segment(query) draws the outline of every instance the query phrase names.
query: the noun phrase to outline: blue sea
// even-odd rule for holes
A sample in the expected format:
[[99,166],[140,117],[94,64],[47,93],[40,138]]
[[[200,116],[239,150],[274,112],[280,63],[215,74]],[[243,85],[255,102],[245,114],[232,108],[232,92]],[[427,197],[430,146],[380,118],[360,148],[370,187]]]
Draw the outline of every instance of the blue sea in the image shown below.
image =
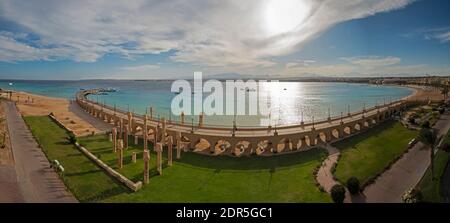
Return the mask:
[[[238,126],[249,126],[276,125],[298,124],[303,118],[303,122],[310,122],[314,116],[315,121],[326,119],[329,113],[333,116],[338,116],[342,113],[347,114],[349,107],[351,112],[358,111],[365,107],[370,107],[406,97],[413,93],[413,89],[393,86],[380,86],[364,84],[300,82],[280,82],[276,84],[267,83],[262,89],[272,98],[266,102],[272,104],[270,115],[248,115],[228,116],[224,115],[206,116],[204,122],[209,125],[231,126],[235,118]],[[165,117],[176,121],[180,118],[175,114],[171,114],[171,101],[177,95],[171,89],[172,81],[165,81],[101,80],[65,81],[16,81],[0,81],[0,88],[23,91],[46,96],[70,99],[74,99],[75,93],[81,89],[102,88],[113,88],[118,90],[104,95],[93,95],[89,96],[92,100],[118,107],[123,110],[129,110],[143,115],[148,107],[153,106],[155,117]],[[197,121],[197,116],[187,117],[186,122]],[[204,93],[203,98],[207,97],[209,93]]]

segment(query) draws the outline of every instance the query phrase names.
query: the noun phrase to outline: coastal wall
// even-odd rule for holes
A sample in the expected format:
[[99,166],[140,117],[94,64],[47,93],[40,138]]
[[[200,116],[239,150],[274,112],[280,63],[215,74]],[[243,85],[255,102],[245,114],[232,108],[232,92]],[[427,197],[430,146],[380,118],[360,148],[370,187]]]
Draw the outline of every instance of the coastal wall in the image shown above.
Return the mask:
[[147,138],[154,144],[159,143],[167,144],[168,140],[174,141],[178,151],[192,151],[209,155],[227,155],[238,156],[254,154],[264,156],[303,151],[314,148],[320,143],[331,142],[356,134],[395,116],[403,111],[410,102],[402,100],[379,106],[372,107],[358,112],[345,114],[341,117],[331,117],[325,121],[305,123],[298,125],[271,127],[236,128],[199,125],[189,125],[156,118],[127,112],[91,101],[85,97],[89,94],[99,93],[102,89],[92,89],[78,92],[76,99],[78,104],[88,113],[120,129],[126,128],[130,134],[141,136],[143,132],[148,132]]

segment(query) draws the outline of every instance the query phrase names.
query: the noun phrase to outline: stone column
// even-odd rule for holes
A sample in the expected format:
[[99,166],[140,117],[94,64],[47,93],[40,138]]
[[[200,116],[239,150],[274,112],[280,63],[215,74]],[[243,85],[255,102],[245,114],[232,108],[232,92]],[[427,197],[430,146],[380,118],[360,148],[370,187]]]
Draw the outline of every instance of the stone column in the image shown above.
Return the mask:
[[149,113],[150,117],[150,120],[153,120],[153,107],[150,107]]
[[313,132],[309,135],[310,145],[311,146],[315,146],[316,144],[316,142],[317,136],[315,132]]
[[291,140],[287,139],[285,141],[285,146],[284,151],[290,151],[291,150],[290,147],[290,141]]
[[128,149],[128,125],[125,125],[124,128],[123,133],[124,145],[124,149]]
[[124,122],[122,118],[121,117],[119,123],[120,135],[119,133],[120,137],[120,138],[124,139],[122,138],[123,136]]
[[133,116],[131,112],[128,112],[127,117],[128,115],[128,122],[127,129],[128,127],[127,131],[129,132],[132,132],[133,124]]
[[328,131],[326,131],[325,135],[326,133],[326,142],[328,142],[332,141],[332,130]]
[[161,138],[161,142],[163,146],[166,144],[166,127],[167,123],[165,118],[162,118],[162,127]]
[[134,145],[138,145],[138,137],[136,134],[134,137]]
[[177,140],[176,144],[176,148],[177,152],[176,158],[179,159],[181,158],[181,149],[182,143],[181,138],[181,134],[179,131],[177,134],[176,140]]
[[132,162],[135,163],[136,163],[136,154],[137,156],[136,152],[133,152],[132,155]]
[[200,113],[199,118],[199,122],[198,126],[201,127],[203,127],[204,121],[204,113]]
[[185,122],[185,116],[184,112],[181,112],[180,118],[181,124],[184,124]]
[[112,133],[110,133],[108,134],[109,138],[109,141],[112,142],[113,140],[113,138]]
[[117,150],[117,128],[114,127],[112,130],[113,146],[113,150],[116,154]]
[[147,124],[147,122],[148,118],[146,114],[144,117],[144,121],[143,136],[143,142],[144,150],[147,150],[148,148],[148,140],[147,138],[148,134],[147,127],[148,129]]
[[306,139],[304,135],[300,140],[301,140],[301,143],[300,150],[305,150],[308,146],[306,142]]
[[149,165],[150,157],[149,153],[150,154],[149,150],[144,150],[143,154],[144,166],[144,180],[143,178],[144,184],[148,184],[149,182]]
[[156,150],[156,146],[158,142],[158,127],[156,126],[154,130],[154,134],[153,145],[155,152]]
[[173,162],[173,141],[172,137],[169,138],[168,147],[168,166],[172,166]]
[[163,148],[161,143],[157,143],[156,147],[157,159],[156,161],[158,174],[161,175],[162,175],[162,156]]
[[123,168],[123,141],[121,140],[119,140],[118,146],[118,150],[117,154],[118,156],[118,167],[119,169]]

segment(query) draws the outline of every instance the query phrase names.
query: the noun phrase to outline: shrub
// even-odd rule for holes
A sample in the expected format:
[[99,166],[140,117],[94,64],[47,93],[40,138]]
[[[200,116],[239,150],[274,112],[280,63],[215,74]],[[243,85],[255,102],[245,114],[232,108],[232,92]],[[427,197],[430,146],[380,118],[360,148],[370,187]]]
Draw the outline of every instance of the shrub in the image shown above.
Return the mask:
[[359,180],[355,177],[352,177],[347,180],[347,188],[351,194],[358,194],[360,191],[360,184]]
[[422,128],[430,128],[430,123],[427,119],[427,121],[424,121],[421,125]]
[[421,191],[417,189],[410,189],[404,193],[402,197],[402,201],[405,203],[417,203],[421,202],[423,197]]
[[337,184],[333,186],[331,190],[331,194],[332,200],[336,203],[343,203],[343,202],[345,198],[345,187],[339,184]]
[[74,144],[77,142],[77,138],[76,137],[73,133],[69,133],[68,138],[69,143]]

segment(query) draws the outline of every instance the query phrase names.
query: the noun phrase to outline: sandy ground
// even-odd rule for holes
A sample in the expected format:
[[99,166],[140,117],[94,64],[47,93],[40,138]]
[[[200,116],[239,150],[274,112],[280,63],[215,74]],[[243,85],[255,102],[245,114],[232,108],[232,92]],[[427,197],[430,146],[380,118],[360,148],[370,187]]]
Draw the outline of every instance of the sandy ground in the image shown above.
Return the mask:
[[[76,103],[65,99],[48,97],[22,92],[14,92],[11,99],[16,102],[20,111],[23,116],[44,116],[53,113],[56,118],[77,135],[81,135],[89,133],[103,131],[112,127],[110,125],[85,113]],[[6,95],[2,96],[6,98]]]
[[444,99],[443,96],[440,91],[429,87],[423,86],[407,86],[415,90],[415,93],[407,98],[407,100],[413,100],[411,101],[422,100],[442,100]]

